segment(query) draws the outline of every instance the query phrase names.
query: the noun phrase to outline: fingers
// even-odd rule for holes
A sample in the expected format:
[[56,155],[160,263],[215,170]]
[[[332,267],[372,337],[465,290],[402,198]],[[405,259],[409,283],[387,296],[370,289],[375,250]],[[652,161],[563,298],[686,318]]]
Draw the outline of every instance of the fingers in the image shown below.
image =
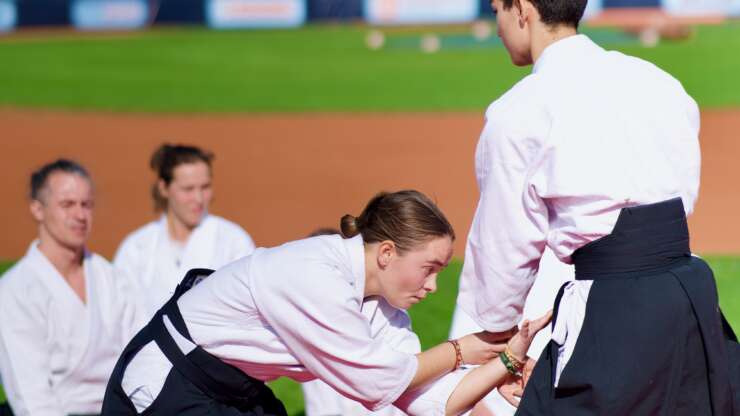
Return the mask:
[[505,343],[501,343],[499,344],[495,344],[491,345],[491,349],[495,354],[496,357],[499,353],[501,353],[506,350],[507,344]]
[[528,358],[525,364],[524,368],[522,372],[522,380],[523,386],[526,386],[536,364],[536,360],[532,359],[533,358]]
[[518,327],[514,327],[506,331],[496,332],[482,331],[477,333],[476,336],[480,339],[485,342],[492,343],[499,343],[508,341],[512,337],[518,332]]
[[498,389],[499,394],[510,404],[515,407],[518,407],[520,399],[523,393],[523,388],[522,379],[516,378],[510,376]]
[[529,323],[529,331],[531,332],[531,336],[533,336],[543,328],[550,323],[552,319],[553,311],[549,310],[544,316]]

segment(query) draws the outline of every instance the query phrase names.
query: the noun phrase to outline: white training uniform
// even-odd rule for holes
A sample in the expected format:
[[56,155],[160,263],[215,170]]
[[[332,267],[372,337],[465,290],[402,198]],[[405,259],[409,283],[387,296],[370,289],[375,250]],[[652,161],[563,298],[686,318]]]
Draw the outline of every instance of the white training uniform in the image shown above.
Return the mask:
[[16,416],[62,416],[70,414],[92,414],[100,412],[106,386],[114,366],[125,345],[136,331],[136,310],[130,300],[130,288],[125,280],[115,277],[109,262],[97,254],[87,252],[83,262],[87,303],[83,302],[33,241],[26,255],[0,279],[0,371],[9,403]]
[[[319,378],[340,393],[372,410],[379,410],[392,403],[411,415],[443,415],[447,400],[466,371],[461,370],[445,375],[426,388],[404,395],[419,365],[415,354],[420,351],[420,343],[410,328],[410,320],[404,311],[393,308],[383,300],[364,299],[365,275],[365,254],[361,235],[348,240],[334,235],[310,238],[267,249],[257,249],[251,256],[240,259],[217,271],[181,297],[177,303],[193,341],[211,354],[258,379],[267,381],[286,376],[300,382]],[[160,393],[166,394],[165,378],[172,367],[153,341],[136,354],[126,369],[121,385],[138,409],[146,408]],[[192,344],[166,325],[184,353],[194,348]]]
[[371,411],[367,409],[359,403],[345,397],[338,393],[326,383],[320,380],[314,380],[301,384],[305,405],[305,412],[306,416],[398,416],[406,414],[393,406],[388,406],[377,411]]
[[170,239],[165,216],[140,228],[126,237],[117,251],[113,262],[116,272],[135,282],[138,292],[147,314],[146,321],[172,296],[176,287],[190,269],[197,268],[217,269],[240,257],[248,255],[254,250],[255,246],[250,236],[238,225],[220,217],[207,214],[198,226],[193,230],[186,243],[182,246]]
[[[485,125],[476,151],[476,173],[480,191],[480,199],[468,238],[458,303],[480,326],[490,331],[501,331],[511,328],[521,320],[526,296],[535,279],[540,258],[547,245],[561,261],[568,263],[573,252],[586,244],[611,233],[621,208],[659,202],[681,196],[688,216],[699,193],[700,157],[698,137],[700,121],[698,107],[678,81],[651,63],[613,51],[606,51],[583,35],[574,35],[549,45],[536,62],[532,73],[487,108]],[[562,313],[552,338],[565,348],[560,355],[567,357],[580,331],[591,281],[569,283],[560,305]]]
[[[526,299],[522,318],[532,320],[541,317],[553,307],[557,293],[563,284],[574,279],[574,267],[563,263],[557,259],[550,249],[546,249],[540,261],[536,279]],[[458,305],[455,309],[450,332],[450,339],[456,339],[472,333],[484,330]],[[511,416],[517,410],[499,394],[497,389],[486,396],[483,400],[487,408],[497,416]],[[551,339],[551,326],[549,325],[538,332],[531,344],[527,355],[536,361]]]

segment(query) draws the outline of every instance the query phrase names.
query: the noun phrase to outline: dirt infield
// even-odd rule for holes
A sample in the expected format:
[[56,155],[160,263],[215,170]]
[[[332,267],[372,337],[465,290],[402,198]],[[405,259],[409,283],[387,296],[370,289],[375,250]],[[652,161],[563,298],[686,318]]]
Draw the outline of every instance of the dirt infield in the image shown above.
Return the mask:
[[[156,115],[61,112],[0,109],[0,150],[4,157],[1,183],[6,195],[0,224],[5,235],[0,241],[0,259],[21,257],[35,232],[27,207],[26,192],[29,173],[40,164],[60,156],[75,158],[90,168],[97,186],[97,209],[91,249],[110,257],[123,236],[154,217],[148,193],[153,177],[148,168],[149,154],[163,141],[177,141],[198,144],[215,152],[215,200],[212,211],[243,225],[259,245],[272,245],[305,235],[319,226],[335,226],[344,213],[358,214],[367,198],[380,189],[416,188],[435,197],[453,223],[459,235],[455,255],[462,257],[464,240],[476,205],[477,193],[473,169],[473,153],[482,122],[482,114],[381,114],[259,115]],[[702,135],[703,169],[701,196],[691,223],[694,250],[701,253],[740,253],[740,193],[738,189],[740,170],[735,159],[740,156],[740,111],[704,111]]]

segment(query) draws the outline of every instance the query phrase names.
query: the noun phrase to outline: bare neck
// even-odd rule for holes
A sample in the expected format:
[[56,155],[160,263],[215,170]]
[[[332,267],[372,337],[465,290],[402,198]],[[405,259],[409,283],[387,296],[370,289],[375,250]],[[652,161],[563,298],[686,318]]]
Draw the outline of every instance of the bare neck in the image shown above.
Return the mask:
[[175,215],[170,212],[167,212],[166,217],[168,234],[171,239],[178,242],[183,243],[187,242],[188,238],[192,233],[195,227],[190,227],[178,219],[177,219]]
[[533,62],[537,62],[537,61],[547,47],[560,40],[577,34],[576,28],[570,26],[562,25],[553,27],[544,25],[539,21],[530,31],[532,42],[531,47],[531,51]]
[[46,257],[66,280],[71,276],[77,274],[82,268],[85,247],[69,247],[62,244],[42,230],[39,236],[39,242],[38,249]]

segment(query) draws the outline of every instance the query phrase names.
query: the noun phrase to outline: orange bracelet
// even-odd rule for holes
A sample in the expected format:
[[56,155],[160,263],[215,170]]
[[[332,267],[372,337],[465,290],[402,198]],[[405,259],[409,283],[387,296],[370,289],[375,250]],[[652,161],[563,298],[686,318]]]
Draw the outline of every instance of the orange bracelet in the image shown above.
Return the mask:
[[455,350],[456,358],[455,366],[453,370],[453,371],[458,369],[464,364],[462,355],[461,348],[458,341],[456,340],[448,340],[448,342],[452,344]]

